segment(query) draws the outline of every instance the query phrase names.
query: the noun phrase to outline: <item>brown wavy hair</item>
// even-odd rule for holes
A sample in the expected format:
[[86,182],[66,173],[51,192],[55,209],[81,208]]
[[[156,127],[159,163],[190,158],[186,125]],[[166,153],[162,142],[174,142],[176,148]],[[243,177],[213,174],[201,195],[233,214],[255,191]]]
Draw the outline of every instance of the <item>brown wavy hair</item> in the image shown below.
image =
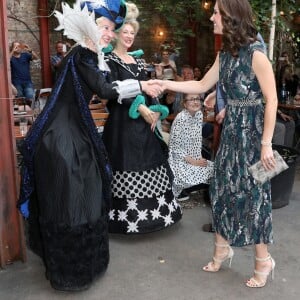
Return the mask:
[[257,30],[253,22],[253,18],[252,9],[250,5],[248,0],[217,0],[218,5],[220,14],[221,14],[223,27],[222,46],[222,50],[225,51],[230,52],[234,57],[238,57],[238,52],[240,48],[249,44],[257,40]]

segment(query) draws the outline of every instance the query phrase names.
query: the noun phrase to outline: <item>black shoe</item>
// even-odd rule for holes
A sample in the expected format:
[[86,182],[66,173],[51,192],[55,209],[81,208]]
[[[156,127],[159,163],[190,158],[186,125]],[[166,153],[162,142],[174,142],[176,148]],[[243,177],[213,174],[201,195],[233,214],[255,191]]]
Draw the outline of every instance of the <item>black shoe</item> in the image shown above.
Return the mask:
[[190,198],[188,193],[184,190],[183,190],[179,196],[177,198],[178,201],[185,201],[189,199]]
[[205,232],[215,232],[213,228],[211,223],[207,223],[209,224],[205,224],[202,226],[202,230]]

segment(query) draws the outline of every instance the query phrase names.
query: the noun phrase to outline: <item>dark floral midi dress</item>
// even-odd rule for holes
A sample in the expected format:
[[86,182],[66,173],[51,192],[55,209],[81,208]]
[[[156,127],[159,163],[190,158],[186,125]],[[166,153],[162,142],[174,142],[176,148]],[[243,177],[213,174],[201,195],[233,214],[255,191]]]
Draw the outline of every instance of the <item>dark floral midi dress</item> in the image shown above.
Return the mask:
[[255,50],[264,52],[264,46],[258,41],[240,49],[237,59],[225,52],[220,52],[220,75],[219,83],[227,102],[226,111],[219,148],[216,155],[214,169],[214,173],[210,187],[211,200],[212,204],[213,221],[216,232],[229,241],[231,245],[240,247],[246,245],[273,242],[271,190],[270,181],[262,185],[256,182],[248,171],[248,167],[260,159],[261,145],[260,143],[263,131],[264,111],[263,96],[257,79],[252,68],[252,57]]

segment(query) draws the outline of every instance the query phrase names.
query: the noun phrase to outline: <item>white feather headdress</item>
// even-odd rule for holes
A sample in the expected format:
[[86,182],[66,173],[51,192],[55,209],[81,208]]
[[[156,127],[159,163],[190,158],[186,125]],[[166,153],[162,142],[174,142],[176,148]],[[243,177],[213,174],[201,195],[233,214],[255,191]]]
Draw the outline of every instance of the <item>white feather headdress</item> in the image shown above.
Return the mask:
[[[72,9],[67,3],[62,3],[62,13],[56,10],[54,14],[57,19],[59,23],[58,27],[54,30],[64,30],[63,34],[69,39],[73,40],[77,43],[84,47],[87,47],[86,40],[89,39],[94,43],[97,49],[98,57],[98,65],[101,70],[108,70],[108,67],[104,61],[104,55],[102,51],[102,46],[99,44],[101,36],[101,31],[98,27],[95,22],[95,16],[94,12],[89,12],[85,5],[81,10],[80,2],[82,1],[77,0]],[[93,1],[93,0],[89,2],[94,2],[95,8],[102,6],[106,7],[105,1],[101,0]]]

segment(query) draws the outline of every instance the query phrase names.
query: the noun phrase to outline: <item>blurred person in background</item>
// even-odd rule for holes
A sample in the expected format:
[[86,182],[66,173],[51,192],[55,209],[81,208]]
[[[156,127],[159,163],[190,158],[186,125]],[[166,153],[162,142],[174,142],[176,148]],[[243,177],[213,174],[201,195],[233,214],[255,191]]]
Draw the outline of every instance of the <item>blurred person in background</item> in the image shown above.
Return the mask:
[[17,97],[23,97],[27,99],[32,101],[34,97],[34,86],[31,78],[30,69],[30,62],[39,58],[35,51],[28,45],[24,43],[18,41],[14,41],[11,45],[10,50],[10,56],[11,78],[12,83],[18,91]]

